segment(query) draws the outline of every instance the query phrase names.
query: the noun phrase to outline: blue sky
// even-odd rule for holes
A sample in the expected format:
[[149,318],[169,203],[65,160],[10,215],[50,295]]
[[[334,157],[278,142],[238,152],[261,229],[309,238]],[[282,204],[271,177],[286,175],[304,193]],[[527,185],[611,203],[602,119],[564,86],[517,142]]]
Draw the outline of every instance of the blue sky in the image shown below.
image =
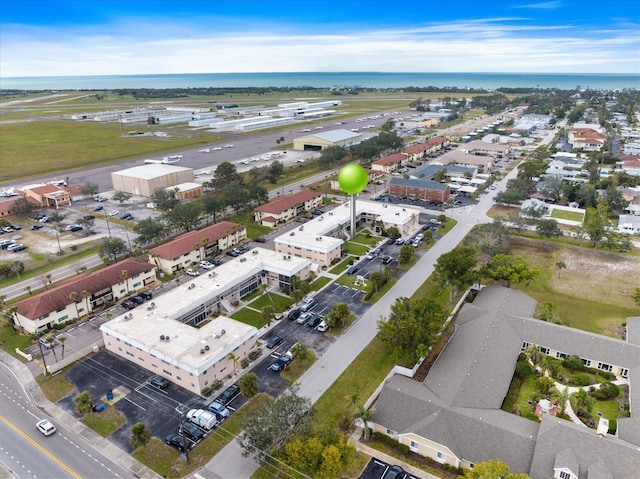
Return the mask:
[[0,73],[1,77],[178,73],[379,71],[384,72],[459,72],[640,73],[640,2],[636,0],[473,1],[455,0],[295,0],[186,0],[128,0],[2,0],[0,7]]

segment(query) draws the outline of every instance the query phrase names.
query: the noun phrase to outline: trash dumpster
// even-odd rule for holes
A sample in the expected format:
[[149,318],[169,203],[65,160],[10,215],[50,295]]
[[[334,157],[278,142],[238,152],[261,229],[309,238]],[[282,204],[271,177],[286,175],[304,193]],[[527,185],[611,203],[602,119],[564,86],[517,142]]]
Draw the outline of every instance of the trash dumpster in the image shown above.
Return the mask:
[[112,390],[108,390],[106,394],[106,399],[109,400],[113,400],[114,396],[113,397],[113,392]]
[[105,404],[100,404],[96,406],[95,405],[94,410],[96,412],[100,412],[107,408]]

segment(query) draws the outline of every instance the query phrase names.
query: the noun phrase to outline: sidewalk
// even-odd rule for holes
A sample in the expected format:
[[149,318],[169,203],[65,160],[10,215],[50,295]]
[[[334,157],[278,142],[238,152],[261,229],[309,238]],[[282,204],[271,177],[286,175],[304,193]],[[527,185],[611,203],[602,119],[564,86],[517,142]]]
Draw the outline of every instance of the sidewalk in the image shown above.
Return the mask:
[[27,394],[37,407],[43,411],[56,422],[73,431],[80,436],[96,450],[117,464],[131,472],[132,477],[137,477],[145,479],[156,479],[160,477],[155,472],[136,460],[129,454],[116,446],[107,439],[102,437],[53,403],[45,397],[28,368],[15,358],[0,349],[0,362],[6,365],[13,371],[24,388]]

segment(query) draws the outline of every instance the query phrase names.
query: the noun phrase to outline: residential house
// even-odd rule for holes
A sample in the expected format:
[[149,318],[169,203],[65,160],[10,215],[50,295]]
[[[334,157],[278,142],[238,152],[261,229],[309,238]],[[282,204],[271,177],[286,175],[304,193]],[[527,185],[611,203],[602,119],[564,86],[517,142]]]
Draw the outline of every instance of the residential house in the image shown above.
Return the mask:
[[574,128],[569,130],[567,138],[568,143],[571,144],[574,150],[595,151],[599,151],[604,147],[606,136],[590,128]]
[[145,289],[156,280],[156,267],[152,264],[132,258],[128,258],[124,260],[94,272],[85,272],[21,301],[16,304],[16,312],[11,316],[15,325],[30,333],[35,334],[78,319],[101,310],[106,306],[125,298]]
[[72,204],[72,194],[70,193],[63,187],[51,184],[46,184],[44,185],[32,185],[21,190],[21,196],[32,199],[41,207],[51,207],[58,209],[62,206],[68,206]]
[[300,191],[276,198],[270,202],[254,208],[254,215],[255,221],[264,226],[274,227],[287,222],[295,218],[320,207],[322,203],[322,194],[318,192],[310,190],[300,190]]
[[[534,479],[587,477],[586,471],[594,471],[594,477],[635,477],[640,469],[640,402],[630,402],[630,417],[619,417],[615,436],[600,432],[544,413],[541,424],[501,408],[509,389],[519,355],[530,346],[534,346],[543,354],[557,359],[577,354],[588,367],[608,372],[629,383],[630,399],[634,401],[640,373],[640,317],[627,318],[627,341],[533,319],[537,301],[520,291],[500,286],[483,287],[472,303],[465,303],[457,315],[454,333],[431,367],[423,382],[397,373],[385,381],[378,395],[370,399],[369,403],[375,402],[375,409],[370,424],[375,431],[387,435],[405,445],[412,451],[442,464],[469,469],[479,462],[496,459],[506,463],[515,472],[526,472]],[[609,475],[597,476],[595,471],[610,471]]]
[[193,264],[214,256],[242,242],[247,237],[246,226],[225,221],[220,221],[218,223],[185,233],[168,242],[150,249],[148,254],[150,262],[154,264],[163,272],[169,274],[188,268]]
[[640,235],[640,216],[634,215],[620,215],[618,222],[618,231],[622,233],[632,234],[636,235]]

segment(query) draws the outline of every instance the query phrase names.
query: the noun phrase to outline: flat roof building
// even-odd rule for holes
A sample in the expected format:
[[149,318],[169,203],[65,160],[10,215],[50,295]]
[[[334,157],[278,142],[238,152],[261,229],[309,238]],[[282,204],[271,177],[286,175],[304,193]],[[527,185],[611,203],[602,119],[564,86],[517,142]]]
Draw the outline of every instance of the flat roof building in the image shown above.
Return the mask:
[[359,144],[362,140],[362,134],[343,129],[338,129],[305,136],[294,139],[292,147],[296,150],[320,150],[332,146],[340,146],[347,147],[352,145]]
[[145,164],[143,165],[130,168],[111,173],[113,189],[117,191],[121,191],[139,196],[150,197],[158,187],[163,189],[185,183],[194,183],[194,172],[191,168],[168,164]]

